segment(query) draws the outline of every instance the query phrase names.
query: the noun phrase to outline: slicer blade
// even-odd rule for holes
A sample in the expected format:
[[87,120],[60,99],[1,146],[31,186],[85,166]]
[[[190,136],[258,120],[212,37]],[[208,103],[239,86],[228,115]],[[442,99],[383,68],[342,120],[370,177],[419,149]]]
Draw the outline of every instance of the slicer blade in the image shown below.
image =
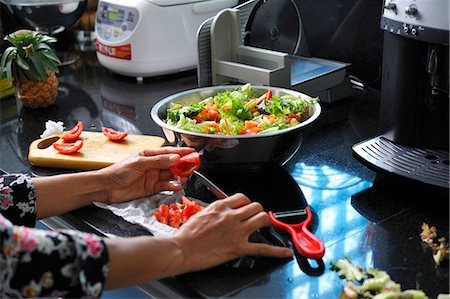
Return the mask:
[[273,215],[278,219],[287,217],[302,216],[306,215],[306,210],[304,209],[297,209],[299,210],[282,211],[278,212],[274,212]]
[[266,1],[258,1],[250,16],[246,26],[246,31],[244,41],[246,45],[276,51],[284,52],[290,54],[296,54],[300,45],[301,35],[300,15],[297,7],[293,1],[285,0],[268,0]]

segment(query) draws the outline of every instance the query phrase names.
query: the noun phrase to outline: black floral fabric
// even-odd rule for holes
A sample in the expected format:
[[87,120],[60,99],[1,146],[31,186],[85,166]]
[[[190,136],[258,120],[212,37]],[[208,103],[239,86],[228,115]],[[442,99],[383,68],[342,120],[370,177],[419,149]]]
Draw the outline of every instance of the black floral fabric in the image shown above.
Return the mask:
[[68,230],[56,232],[30,228],[36,224],[36,203],[34,186],[29,176],[21,174],[0,176],[0,298],[45,297],[88,298],[95,298],[101,296],[108,271],[109,259],[107,248],[101,238],[91,234]]

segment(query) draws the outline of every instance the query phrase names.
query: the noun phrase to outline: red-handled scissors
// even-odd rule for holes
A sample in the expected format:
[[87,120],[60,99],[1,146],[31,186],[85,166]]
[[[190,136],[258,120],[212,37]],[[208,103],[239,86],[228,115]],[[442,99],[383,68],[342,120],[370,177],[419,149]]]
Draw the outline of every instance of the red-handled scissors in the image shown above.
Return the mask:
[[[311,232],[308,229],[312,221],[312,214],[309,208],[307,206],[305,209],[287,212],[278,212],[274,213],[271,211],[268,212],[272,220],[273,225],[278,229],[282,229],[290,233],[295,247],[304,257],[317,260],[322,258],[325,252],[325,248],[323,242],[319,239]],[[307,218],[303,221],[296,224],[288,224],[280,221],[277,218],[289,217],[294,216],[303,215],[306,213]]]

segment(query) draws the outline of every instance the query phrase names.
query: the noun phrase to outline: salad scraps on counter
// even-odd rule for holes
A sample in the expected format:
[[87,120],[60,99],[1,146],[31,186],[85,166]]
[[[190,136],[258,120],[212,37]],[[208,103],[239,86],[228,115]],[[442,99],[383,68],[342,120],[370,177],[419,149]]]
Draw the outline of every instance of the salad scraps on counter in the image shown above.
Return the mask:
[[274,95],[271,89],[261,95],[257,95],[250,84],[248,83],[233,90],[227,90],[219,93],[213,97],[206,98],[198,102],[194,102],[187,106],[175,104],[167,110],[167,123],[184,130],[201,133],[210,134],[235,135],[247,135],[263,133],[281,130],[297,125],[311,116],[313,112],[313,104],[318,101],[318,98],[307,98],[297,97],[288,94],[280,96]]
[[153,211],[153,214],[157,220],[161,223],[166,224],[170,226],[175,228],[179,228],[182,224],[187,222],[191,217],[200,211],[203,210],[203,206],[196,202],[197,201],[190,200],[186,197],[182,195],[182,203],[175,202],[168,205],[164,204],[160,205],[157,211]]
[[400,285],[391,279],[389,275],[384,271],[374,268],[370,268],[366,270],[353,263],[347,258],[338,260],[335,264],[331,263],[331,269],[337,272],[340,278],[348,280],[342,291],[339,299],[358,299],[362,298],[381,299],[425,299],[430,298],[421,290],[417,290],[413,289],[402,291]]
[[423,223],[421,227],[422,231],[420,235],[422,241],[428,245],[432,250],[433,258],[436,264],[439,265],[445,260],[449,260],[449,244],[445,237],[437,238],[437,231],[435,226],[430,227],[427,223]]

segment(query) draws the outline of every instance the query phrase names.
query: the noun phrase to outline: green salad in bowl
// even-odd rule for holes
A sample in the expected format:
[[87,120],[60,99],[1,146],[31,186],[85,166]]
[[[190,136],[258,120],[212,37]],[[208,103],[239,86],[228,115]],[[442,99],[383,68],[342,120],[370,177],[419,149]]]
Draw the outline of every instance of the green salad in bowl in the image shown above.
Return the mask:
[[280,95],[275,95],[270,88],[262,95],[253,90],[251,84],[247,84],[228,90],[221,91],[215,95],[187,105],[177,104],[172,104],[167,110],[167,124],[171,125],[183,130],[200,133],[226,135],[250,135],[277,131],[295,126],[307,119],[312,115],[314,105],[319,99],[299,95],[295,96],[290,94]]

